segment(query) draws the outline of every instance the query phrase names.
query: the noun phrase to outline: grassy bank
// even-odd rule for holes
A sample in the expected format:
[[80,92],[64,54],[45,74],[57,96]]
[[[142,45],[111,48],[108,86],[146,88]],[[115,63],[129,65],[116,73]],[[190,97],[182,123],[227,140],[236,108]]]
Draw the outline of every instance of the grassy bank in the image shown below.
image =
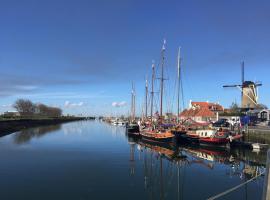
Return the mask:
[[51,125],[69,122],[81,120],[85,120],[87,118],[83,117],[68,117],[50,118],[46,118],[42,117],[44,118],[6,118],[8,119],[2,118],[0,120],[0,136],[2,136],[18,131],[29,128],[33,127],[42,126]]

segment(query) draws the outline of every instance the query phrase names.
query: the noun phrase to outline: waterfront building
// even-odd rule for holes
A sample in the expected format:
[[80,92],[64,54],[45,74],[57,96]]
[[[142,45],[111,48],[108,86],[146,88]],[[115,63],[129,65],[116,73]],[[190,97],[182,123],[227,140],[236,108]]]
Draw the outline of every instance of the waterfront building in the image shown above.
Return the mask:
[[224,107],[219,104],[220,103],[201,102],[194,102],[190,101],[189,108],[180,113],[180,118],[181,120],[185,120],[189,119],[193,120],[197,122],[204,122],[217,121],[218,119],[219,114],[224,112]]
[[21,114],[17,111],[8,111],[4,112],[3,116],[4,114],[4,117],[19,117],[20,115]]

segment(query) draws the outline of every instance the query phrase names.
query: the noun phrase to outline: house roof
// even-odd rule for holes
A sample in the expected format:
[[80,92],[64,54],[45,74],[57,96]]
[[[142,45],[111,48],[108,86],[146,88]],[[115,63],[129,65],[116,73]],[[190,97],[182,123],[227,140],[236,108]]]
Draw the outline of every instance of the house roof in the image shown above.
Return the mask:
[[201,108],[197,108],[185,109],[181,114],[180,112],[180,117],[213,117],[215,116],[214,112],[213,112],[207,107],[199,107]]
[[222,105],[221,107],[221,105],[217,103],[201,102],[191,102],[191,105],[194,106],[205,107],[211,110],[218,111],[223,111],[224,109]]

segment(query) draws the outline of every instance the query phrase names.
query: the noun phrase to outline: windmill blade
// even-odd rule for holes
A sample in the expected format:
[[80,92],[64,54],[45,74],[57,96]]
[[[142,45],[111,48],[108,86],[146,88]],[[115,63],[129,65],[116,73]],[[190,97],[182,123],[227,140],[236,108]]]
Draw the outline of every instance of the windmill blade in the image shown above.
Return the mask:
[[259,94],[259,90],[257,86],[256,88],[256,100],[258,103]]
[[258,86],[262,86],[262,83],[260,82],[256,82],[255,84],[256,88]]
[[225,85],[223,86],[224,88],[229,87],[242,87],[242,85]]
[[245,81],[245,72],[244,61],[242,61],[241,66],[241,79],[243,85]]

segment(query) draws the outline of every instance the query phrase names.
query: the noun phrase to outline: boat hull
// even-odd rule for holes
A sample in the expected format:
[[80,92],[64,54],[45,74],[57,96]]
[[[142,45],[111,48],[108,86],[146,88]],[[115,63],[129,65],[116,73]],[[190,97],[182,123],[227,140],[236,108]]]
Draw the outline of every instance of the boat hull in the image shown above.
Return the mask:
[[137,126],[127,126],[126,129],[127,133],[139,133],[140,132],[138,124]]
[[175,138],[178,142],[181,141],[182,141],[183,137],[184,134],[185,136],[186,132],[187,131],[181,130],[171,130],[171,132],[175,137]]
[[166,138],[157,138],[149,136],[141,135],[142,139],[149,142],[166,143],[172,142],[173,138],[174,137]]
[[199,137],[195,136],[191,135],[193,136],[186,134],[182,134],[184,135],[181,135],[182,140],[189,143],[195,143],[195,144],[199,143]]
[[216,138],[212,137],[214,138],[200,138],[199,141],[200,144],[213,145],[227,145],[225,144],[229,143],[229,139],[225,138]]
[[154,131],[151,131],[147,130],[145,131],[141,131],[141,136],[143,140],[156,142],[161,143],[172,142],[175,136],[170,132],[158,133]]

